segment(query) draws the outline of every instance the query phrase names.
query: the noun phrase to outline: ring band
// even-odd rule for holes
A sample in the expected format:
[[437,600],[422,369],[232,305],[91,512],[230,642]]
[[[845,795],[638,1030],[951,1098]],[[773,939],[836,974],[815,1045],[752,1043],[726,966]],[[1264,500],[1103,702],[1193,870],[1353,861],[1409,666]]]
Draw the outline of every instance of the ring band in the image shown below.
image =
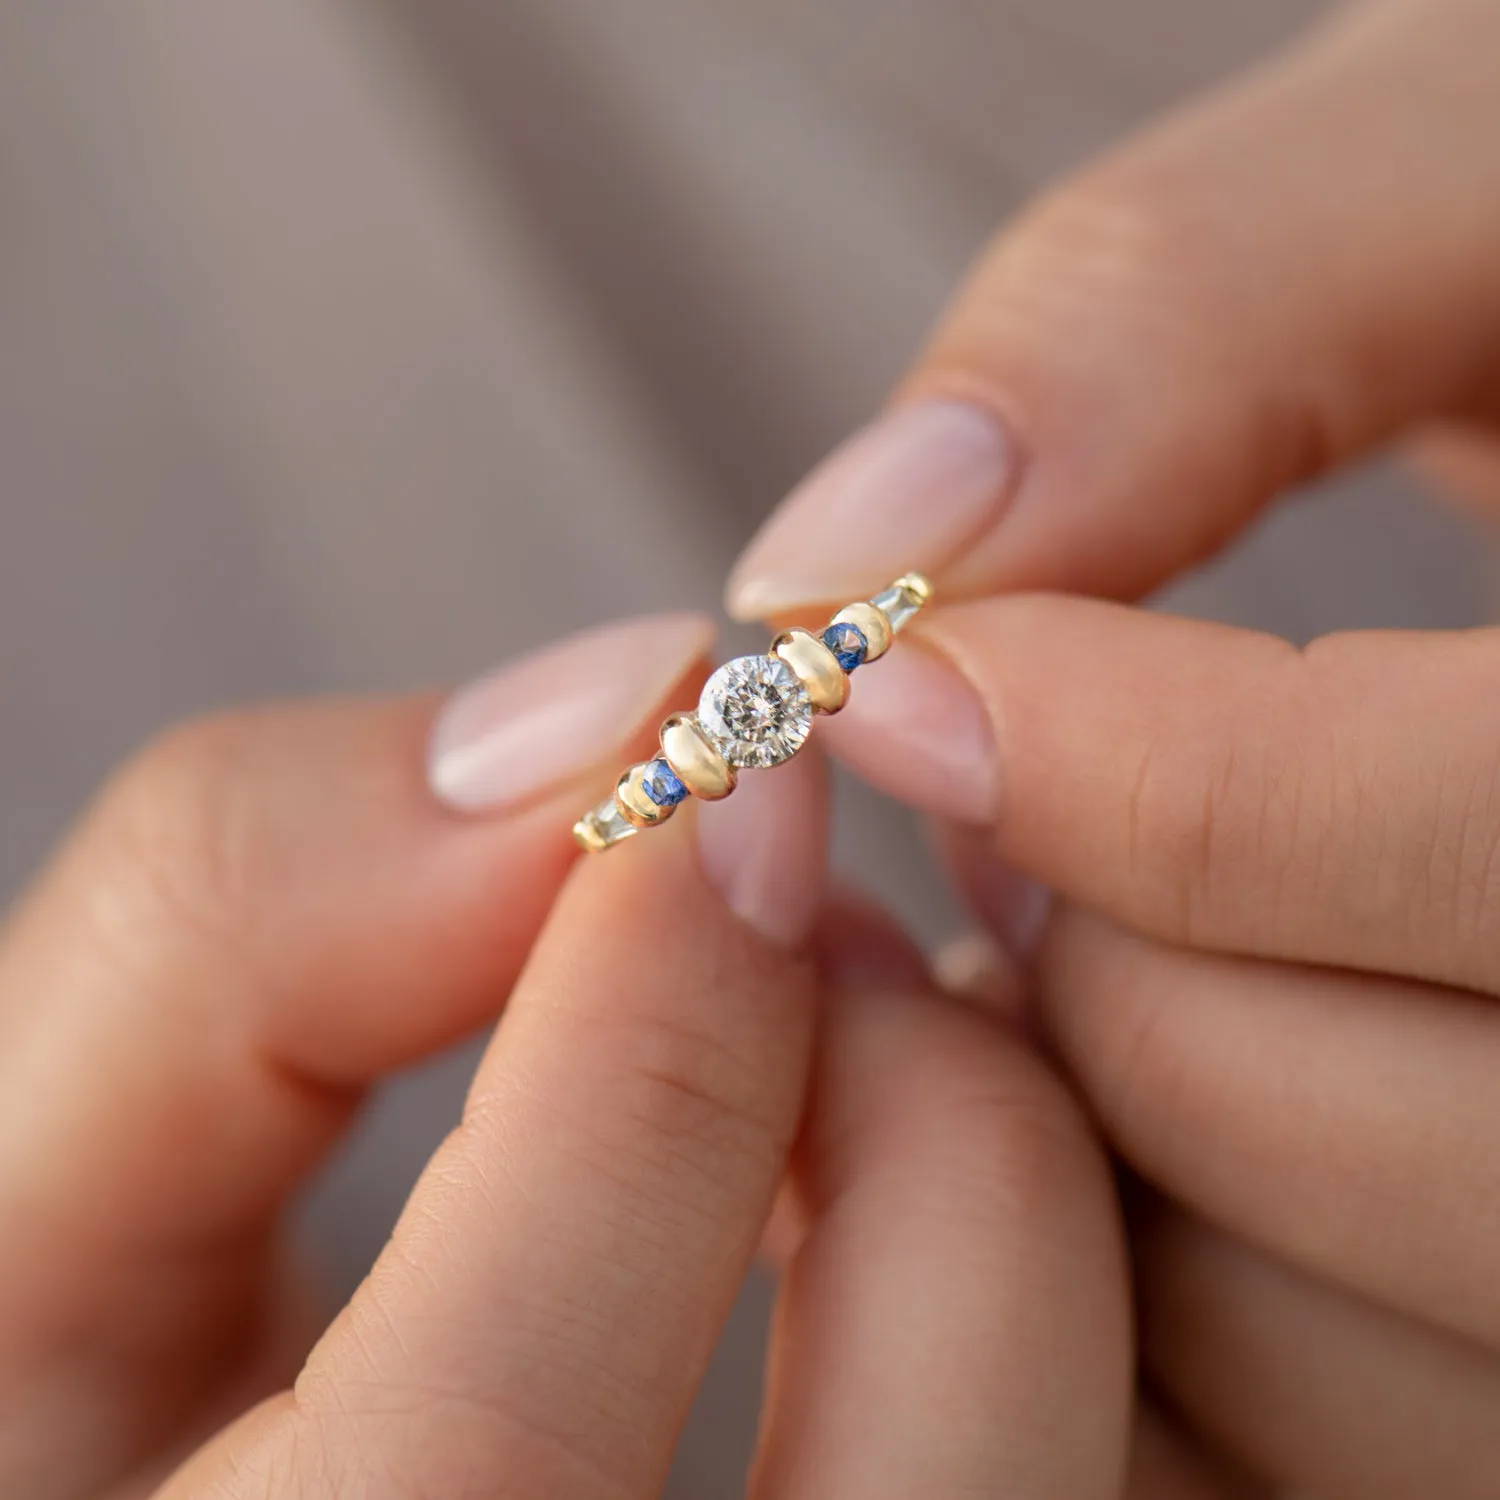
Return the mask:
[[929,601],[933,590],[924,576],[910,572],[868,601],[854,603],[839,612],[820,634],[793,628],[776,637],[768,655],[737,658],[720,667],[705,683],[696,712],[673,714],[662,726],[658,756],[627,769],[611,794],[574,824],[574,837],[585,851],[601,852],[645,829],[665,822],[689,795],[713,802],[733,793],[739,768],[769,768],[791,759],[806,743],[815,713],[836,714],[848,700],[851,672],[885,654],[894,638]]

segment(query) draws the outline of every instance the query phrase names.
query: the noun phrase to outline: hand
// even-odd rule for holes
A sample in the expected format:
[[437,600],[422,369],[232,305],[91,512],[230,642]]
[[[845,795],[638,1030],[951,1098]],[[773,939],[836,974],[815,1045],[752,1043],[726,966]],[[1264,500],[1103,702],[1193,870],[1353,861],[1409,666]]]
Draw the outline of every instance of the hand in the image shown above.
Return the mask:
[[[688,689],[706,633],[702,621],[671,617],[590,633],[465,694],[440,717],[433,772],[446,801],[489,810],[470,820],[438,805],[421,781],[431,702],[321,704],[235,715],[171,734],[117,779],[2,934],[0,958],[0,1493],[21,1500],[158,1492],[163,1500],[277,1496],[555,1496],[625,1500],[659,1493],[680,1426],[765,1222],[810,1092],[794,1183],[808,1223],[789,1270],[753,1494],[759,1497],[1019,1495],[1116,1500],[1129,1429],[1130,1339],[1119,1234],[1104,1160],[1066,1091],[1000,1027],[931,993],[890,929],[861,909],[823,906],[821,767],[812,755],[571,875],[571,818],[630,737]],[[321,1335],[283,1239],[284,1208],[376,1078],[490,1021],[510,994],[459,1126],[432,1159],[371,1276]],[[825,965],[851,982],[824,997],[801,950],[823,911]],[[876,949],[896,953],[877,986],[854,968]]]
[[854,597],[913,567],[930,573],[945,600],[1031,588],[1136,598],[1217,549],[1284,489],[1394,441],[1420,435],[1444,476],[1500,508],[1500,276],[1500,91],[1495,85],[1500,9],[1492,0],[1370,0],[1343,8],[1301,48],[1183,109],[1062,185],[1000,234],[900,389],[894,411],[855,440],[783,505],[738,565],[728,597],[740,617],[772,616]]
[[[1500,630],[1452,634],[1357,633],[1323,639],[1304,651],[1267,636],[1095,602],[1025,595],[938,611],[920,628],[927,651],[903,651],[862,686],[891,715],[886,736],[828,734],[877,781],[954,813],[965,796],[971,827],[948,831],[948,853],[975,905],[1014,946],[1032,950],[1041,1025],[1120,1152],[1159,1196],[1137,1232],[1144,1360],[1155,1386],[1207,1443],[1269,1481],[1329,1500],[1493,1497],[1500,1463],[1500,935],[1500,803],[1494,794],[1500,729]],[[1050,921],[1017,882],[1016,871],[1057,893]]]
[[[1300,652],[1260,636],[1039,597],[941,610],[917,628],[918,643],[863,679],[824,741],[894,795],[981,832],[950,835],[951,854],[975,902],[1014,944],[1035,946],[1043,908],[1007,864],[1060,896],[1037,956],[1042,1021],[1127,1159],[1157,1190],[1137,1229],[1146,1364],[1181,1416],[1261,1476],[1326,1499],[1494,1496],[1500,1467],[1500,1215],[1500,1033],[1494,776],[1500,636],[1341,636]],[[738,612],[777,614],[853,594],[904,568],[927,567],[945,599],[1037,588],[1137,597],[1218,548],[1284,489],[1394,441],[1412,440],[1462,490],[1500,503],[1500,92],[1493,86],[1500,11],[1490,0],[1378,0],[1345,10],[1304,47],[1178,114],[1063,186],[997,240],[885,417],[822,470],[775,516],[741,563],[730,592]]]

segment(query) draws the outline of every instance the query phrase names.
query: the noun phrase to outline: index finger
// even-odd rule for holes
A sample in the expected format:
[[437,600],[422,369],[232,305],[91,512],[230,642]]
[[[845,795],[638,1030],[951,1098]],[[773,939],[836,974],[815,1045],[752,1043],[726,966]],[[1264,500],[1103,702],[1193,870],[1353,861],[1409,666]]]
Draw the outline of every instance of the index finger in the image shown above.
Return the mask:
[[1352,632],[1322,639],[1304,651],[1269,635],[1090,601],[1037,595],[977,602],[940,611],[915,629],[913,644],[868,680],[826,732],[824,741],[877,784],[936,813],[994,829],[992,849],[1026,875],[1129,928],[1177,945],[1396,974],[1493,991],[1500,873],[1494,763],[1500,712],[1493,691],[1500,632]]
[[[732,803],[698,812],[706,858],[695,856],[691,816],[615,855],[583,862],[542,938],[474,1084],[463,1123],[432,1160],[376,1269],[313,1354],[296,1389],[204,1452],[165,1492],[172,1497],[258,1495],[311,1472],[335,1494],[492,1493],[502,1479],[518,1493],[616,1500],[659,1493],[676,1438],[763,1227],[799,1118],[812,1035],[812,974],[786,951],[810,925],[820,887],[824,821],[821,767],[808,756],[768,777],[749,777]],[[777,868],[775,888],[738,882],[726,862],[736,857],[742,869]],[[714,869],[733,901],[777,941],[737,919],[703,876]]]

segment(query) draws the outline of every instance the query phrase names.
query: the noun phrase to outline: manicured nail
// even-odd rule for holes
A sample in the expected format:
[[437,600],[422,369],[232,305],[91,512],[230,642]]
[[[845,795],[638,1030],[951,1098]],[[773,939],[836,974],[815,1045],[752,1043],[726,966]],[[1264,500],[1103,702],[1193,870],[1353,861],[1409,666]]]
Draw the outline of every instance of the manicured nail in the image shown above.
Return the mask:
[[940,987],[950,994],[980,1006],[993,1014],[1019,1024],[1024,1016],[1022,976],[1015,961],[999,943],[986,933],[969,932],[951,940],[938,949],[932,960],[933,973]]
[[856,435],[813,472],[773,514],[737,564],[727,590],[728,611],[738,619],[767,618],[801,606],[860,597],[910,569],[941,575],[942,569],[999,520],[1008,503],[1017,467],[1012,443],[996,418],[975,405],[931,400],[897,408]]
[[705,872],[732,910],[771,943],[794,950],[806,943],[823,905],[827,852],[827,805],[826,768],[816,752],[807,752],[775,770],[743,772],[733,796],[697,808],[701,858]]
[[965,677],[917,636],[909,636],[876,665],[855,675],[847,707],[819,727],[823,745],[860,776],[907,804],[943,817],[982,824],[994,820],[999,790],[998,756],[989,716]]
[[503,668],[456,693],[439,713],[429,741],[428,778],[436,798],[463,812],[492,812],[515,806],[612,757],[714,641],[711,621],[694,614],[667,614],[640,618],[582,632]]

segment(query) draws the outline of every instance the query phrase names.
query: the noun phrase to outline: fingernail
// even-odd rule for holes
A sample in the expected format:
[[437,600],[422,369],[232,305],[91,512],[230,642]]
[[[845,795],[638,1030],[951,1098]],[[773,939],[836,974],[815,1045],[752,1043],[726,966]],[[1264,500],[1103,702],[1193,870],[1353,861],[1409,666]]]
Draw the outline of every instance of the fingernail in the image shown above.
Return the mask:
[[439,713],[428,744],[428,780],[437,800],[462,812],[492,812],[512,807],[610,758],[713,642],[713,624],[694,614],[668,614],[641,618],[584,631],[510,665],[458,691]]
[[846,708],[819,727],[824,746],[859,775],[905,803],[936,815],[968,822],[992,822],[999,793],[998,759],[991,722],[975,691],[957,669],[915,636],[906,638],[877,664],[856,674]]
[[773,514],[736,565],[727,590],[728,611],[739,620],[765,618],[802,606],[859,596],[912,569],[936,573],[998,521],[1009,501],[1017,466],[1013,445],[996,417],[974,405],[931,399],[895,409],[853,437],[801,483]]
[[785,949],[800,949],[811,934],[823,904],[827,851],[827,810],[826,769],[817,753],[806,753],[776,770],[742,772],[736,792],[721,802],[703,805],[697,810],[701,858],[706,875],[732,910],[770,942]]
[[934,977],[943,990],[1017,1024],[1024,1019],[1023,984],[1017,965],[1009,953],[987,933],[970,932],[949,941],[934,953],[932,964]]
[[1033,954],[1045,928],[1054,901],[1051,890],[1017,871],[995,854],[989,830],[951,826],[943,832],[942,845],[945,860],[960,892],[975,916],[1013,959],[1024,964]]

